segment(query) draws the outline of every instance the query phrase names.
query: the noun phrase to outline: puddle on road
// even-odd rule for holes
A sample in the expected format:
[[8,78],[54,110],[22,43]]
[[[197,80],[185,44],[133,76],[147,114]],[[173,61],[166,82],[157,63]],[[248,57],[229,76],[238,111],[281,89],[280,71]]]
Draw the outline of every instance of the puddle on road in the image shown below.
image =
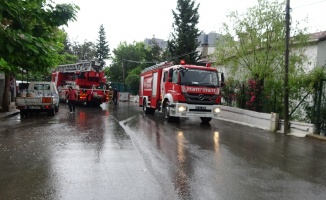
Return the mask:
[[101,110],[108,110],[109,108],[109,103],[105,102],[106,103],[103,103],[99,106],[103,109]]

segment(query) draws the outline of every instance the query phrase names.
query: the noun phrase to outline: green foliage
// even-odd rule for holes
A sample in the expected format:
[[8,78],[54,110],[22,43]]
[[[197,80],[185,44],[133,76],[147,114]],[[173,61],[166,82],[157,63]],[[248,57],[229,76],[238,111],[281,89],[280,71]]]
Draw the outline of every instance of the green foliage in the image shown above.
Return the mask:
[[[123,82],[123,67],[125,71],[125,77],[127,77],[130,71],[140,66],[143,68],[149,65],[145,63],[146,62],[147,50],[143,42],[135,42],[132,44],[127,44],[125,41],[124,43],[120,43],[118,47],[117,48],[113,50],[114,58],[112,59],[112,63],[106,73],[106,76],[110,78],[108,79],[112,82]],[[130,61],[136,61],[134,62],[128,62]],[[145,62],[143,63],[143,64],[140,62]]]
[[[248,9],[246,13],[240,14],[236,11],[230,12],[227,17],[231,22],[223,24],[221,32],[224,36],[217,41],[215,53],[214,57],[218,65],[224,65],[227,70],[233,78],[239,80],[244,83],[251,79],[259,82],[261,86],[259,93],[255,92],[256,101],[251,102],[252,97],[248,83],[243,86],[246,93],[244,100],[248,109],[266,112],[282,112],[284,91],[283,85],[284,71],[285,34],[284,17],[284,13],[285,3],[275,0],[271,1],[267,0],[258,0],[258,5]],[[306,86],[312,83],[306,74],[307,69],[303,68],[309,59],[305,53],[306,47],[309,39],[305,29],[298,29],[298,23],[292,22],[291,25],[290,53],[289,74],[289,87],[290,107],[292,110],[310,89]],[[254,107],[248,108],[252,102]]]
[[72,54],[66,53],[66,52],[62,54],[61,55],[62,61],[59,62],[59,66],[61,64],[73,64],[77,62],[78,60],[77,56],[76,56]]
[[74,20],[76,15],[77,6],[69,4],[65,4],[53,6],[49,4],[45,4],[46,1],[37,0],[27,1],[12,0],[10,1],[5,0],[0,7],[0,54],[3,60],[7,61],[7,67],[0,69],[8,73],[11,72],[18,73],[22,68],[32,72],[41,71],[45,72],[48,69],[56,65],[56,64],[60,59],[58,52],[63,48],[62,42],[62,35],[57,27],[66,24],[70,20]]
[[74,52],[73,53],[74,48],[70,41],[69,42],[68,34],[64,31],[66,30],[62,29],[62,39],[63,47],[59,53],[61,57],[60,56],[60,60],[58,64],[69,64],[76,63],[78,59],[78,58]]
[[240,83],[232,78],[228,78],[225,82],[223,87],[221,89],[221,94],[225,103],[225,105],[230,106],[236,106],[233,104],[237,102],[237,92],[240,88]]
[[[239,74],[239,72],[247,76],[241,78],[244,80],[253,77],[258,77],[258,79],[264,79],[272,74],[281,78],[283,75],[284,57],[285,45],[284,6],[285,8],[284,2],[264,0],[258,0],[258,5],[248,9],[247,13],[241,15],[236,11],[228,14],[228,19],[230,19],[230,23],[223,23],[222,33],[224,33],[224,37],[220,40],[217,41],[215,58],[217,63],[227,65],[230,70],[233,74]],[[298,64],[304,62],[307,58],[303,56],[304,48],[299,48],[307,44],[308,40],[304,30],[292,27],[292,34],[297,37],[292,37],[291,46],[296,46],[297,48],[291,49],[291,61],[290,65],[293,72],[299,69]]]
[[[23,70],[33,73],[48,73],[51,68],[57,65],[62,57],[57,53],[63,49],[63,36],[62,32],[58,27],[76,19],[76,13],[79,7],[73,4],[62,4],[56,5],[48,4],[46,0],[31,0],[27,1],[15,0],[2,0],[0,6],[0,61],[1,59],[0,71],[2,71],[6,74],[6,80],[9,80],[8,76],[13,76]],[[8,82],[6,81],[5,86],[6,90],[4,93],[2,107],[6,110],[8,110],[9,104],[8,100],[9,91]]]
[[149,61],[158,62],[162,60],[163,49],[161,48],[155,39],[155,37],[154,36],[151,40],[151,42],[148,47],[145,52],[146,52],[146,60]]
[[142,67],[138,67],[130,71],[128,77],[126,79],[126,84],[128,85],[128,89],[129,88],[131,93],[135,95],[138,94],[139,88],[140,77],[139,74],[140,74],[142,69],[140,68]]
[[195,1],[191,0],[177,0],[177,6],[176,11],[172,11],[174,19],[174,23],[171,25],[174,31],[172,34],[172,39],[168,41],[168,48],[171,55],[175,58],[175,62],[178,63],[180,59],[184,59],[187,63],[191,63],[195,64],[200,57],[196,50],[199,45],[198,37],[201,33],[196,26],[199,21],[199,17],[198,10],[200,4],[195,5]]
[[9,68],[9,67],[6,61],[2,58],[0,58],[0,68],[4,69],[5,68]]
[[90,41],[85,40],[83,44],[80,44],[75,42],[73,46],[72,45],[73,53],[73,54],[77,56],[78,60],[91,60],[95,58],[96,56],[96,50],[97,52],[96,45],[92,42],[88,42]]
[[110,54],[109,53],[110,51],[109,46],[106,40],[105,30],[104,29],[103,25],[101,25],[100,28],[99,33],[99,37],[97,41],[96,48],[96,56],[99,60],[103,61],[101,60],[108,58]]

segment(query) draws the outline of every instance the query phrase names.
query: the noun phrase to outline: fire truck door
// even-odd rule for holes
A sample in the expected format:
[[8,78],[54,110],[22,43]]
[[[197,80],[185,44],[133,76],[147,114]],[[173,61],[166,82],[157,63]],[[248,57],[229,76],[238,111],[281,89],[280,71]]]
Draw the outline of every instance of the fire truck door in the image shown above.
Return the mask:
[[166,92],[165,89],[165,84],[163,84],[167,81],[168,77],[168,71],[165,71],[163,74],[162,79],[161,77],[161,82],[160,87],[162,99],[164,97]]

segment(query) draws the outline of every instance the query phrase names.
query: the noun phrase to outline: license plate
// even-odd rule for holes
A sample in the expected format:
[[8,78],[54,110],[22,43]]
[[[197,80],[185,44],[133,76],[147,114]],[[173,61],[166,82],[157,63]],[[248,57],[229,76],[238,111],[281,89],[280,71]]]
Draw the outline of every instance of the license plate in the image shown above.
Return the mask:
[[29,106],[29,109],[40,109],[40,106]]
[[200,106],[196,106],[196,109],[199,110],[206,110],[206,107]]
[[42,99],[42,103],[51,103],[51,97],[43,97]]

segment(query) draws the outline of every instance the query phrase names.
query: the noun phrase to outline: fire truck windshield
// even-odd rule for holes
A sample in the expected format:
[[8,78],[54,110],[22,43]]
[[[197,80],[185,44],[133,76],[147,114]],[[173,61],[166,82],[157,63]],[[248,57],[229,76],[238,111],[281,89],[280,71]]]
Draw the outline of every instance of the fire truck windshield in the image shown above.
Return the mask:
[[218,87],[219,79],[218,81],[218,76],[216,71],[201,70],[195,69],[188,69],[186,70],[180,70],[180,84],[183,85],[203,86],[212,87]]

